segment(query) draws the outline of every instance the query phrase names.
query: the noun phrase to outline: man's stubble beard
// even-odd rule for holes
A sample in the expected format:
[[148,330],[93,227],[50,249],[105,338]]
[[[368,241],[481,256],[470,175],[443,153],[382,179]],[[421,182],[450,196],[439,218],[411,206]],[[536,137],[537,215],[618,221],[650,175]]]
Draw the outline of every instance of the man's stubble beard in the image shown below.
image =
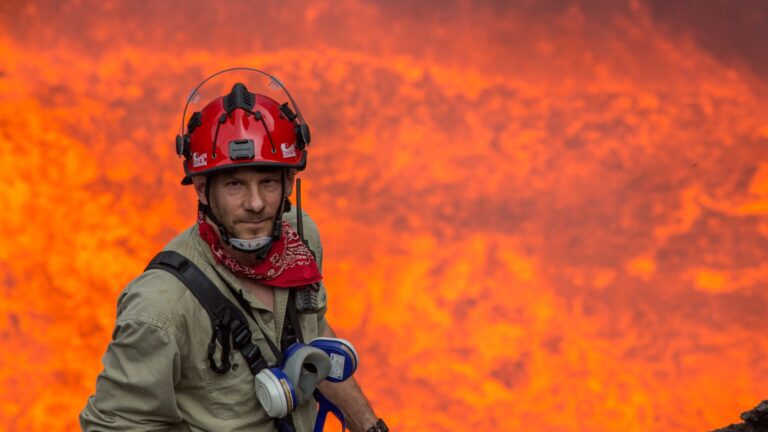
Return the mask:
[[[263,237],[271,237],[274,227],[275,218],[274,215],[268,219],[265,212],[260,213],[250,212],[248,211],[243,214],[233,216],[229,218],[224,222],[224,226],[235,238],[247,240]],[[252,230],[247,227],[238,224],[238,222],[253,221],[264,221],[265,219],[268,224],[267,229],[260,228]]]
[[268,226],[269,229],[264,232],[260,232],[255,230],[250,230],[244,227],[239,227],[233,223],[229,223],[225,224],[225,227],[235,238],[247,240],[253,239],[261,237],[270,237],[272,233],[274,226],[274,219]]

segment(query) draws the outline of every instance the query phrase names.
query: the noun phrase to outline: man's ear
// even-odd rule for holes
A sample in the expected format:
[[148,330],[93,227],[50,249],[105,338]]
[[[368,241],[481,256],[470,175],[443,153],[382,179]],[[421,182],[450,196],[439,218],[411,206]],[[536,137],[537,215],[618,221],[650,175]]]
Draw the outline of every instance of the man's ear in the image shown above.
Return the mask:
[[207,177],[203,176],[195,176],[191,178],[199,201],[205,205],[208,205],[207,198],[206,200],[205,192]]
[[293,191],[294,181],[297,174],[297,170],[295,169],[289,169],[287,170],[286,179],[285,192],[287,197],[291,195]]

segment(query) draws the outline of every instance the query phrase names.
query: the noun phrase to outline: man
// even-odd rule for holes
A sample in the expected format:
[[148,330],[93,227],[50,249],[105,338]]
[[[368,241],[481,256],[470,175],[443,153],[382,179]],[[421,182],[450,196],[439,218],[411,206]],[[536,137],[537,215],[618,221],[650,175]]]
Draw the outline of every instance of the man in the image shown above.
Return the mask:
[[[197,224],[170,242],[144,273],[129,284],[119,297],[116,326],[103,361],[104,369],[97,379],[96,390],[79,417],[83,430],[290,431],[312,431],[318,409],[311,392],[281,373],[300,346],[315,356],[319,350],[294,342],[313,344],[317,337],[336,337],[325,319],[326,293],[321,281],[322,247],[315,224],[288,202],[297,172],[305,167],[310,132],[291,96],[277,80],[261,70],[237,70],[258,79],[268,77],[272,88],[279,87],[290,103],[281,104],[265,94],[253,93],[240,81],[224,96],[218,97],[193,114],[177,140],[177,152],[185,157],[183,184],[193,184],[199,201]],[[341,411],[352,431],[387,431],[383,421],[376,417],[353,377],[341,382],[321,381],[316,389]],[[211,78],[227,80],[229,71],[221,71],[198,86],[187,106]],[[325,376],[310,366],[299,370],[320,380]],[[330,344],[354,351],[341,340],[330,339]],[[317,364],[327,363],[324,352]]]

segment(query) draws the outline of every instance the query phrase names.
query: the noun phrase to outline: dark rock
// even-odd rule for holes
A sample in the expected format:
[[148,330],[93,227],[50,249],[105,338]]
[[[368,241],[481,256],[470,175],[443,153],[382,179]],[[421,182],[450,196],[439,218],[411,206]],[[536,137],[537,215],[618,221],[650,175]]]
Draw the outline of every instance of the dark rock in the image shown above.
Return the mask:
[[762,402],[752,410],[742,413],[740,417],[745,422],[751,425],[758,426],[762,426],[768,428],[768,400]]
[[711,431],[714,432],[757,432],[764,431],[764,429],[757,429],[747,424],[743,423],[737,424],[732,424],[724,428]]
[[768,400],[763,401],[754,408],[741,414],[741,418],[745,423],[733,424],[726,427],[712,431],[713,432],[768,432]]

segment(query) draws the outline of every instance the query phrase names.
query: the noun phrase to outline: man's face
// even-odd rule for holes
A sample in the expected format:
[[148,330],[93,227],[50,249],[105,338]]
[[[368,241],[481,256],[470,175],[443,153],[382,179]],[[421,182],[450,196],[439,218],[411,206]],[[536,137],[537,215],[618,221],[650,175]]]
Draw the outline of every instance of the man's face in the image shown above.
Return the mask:
[[[227,230],[236,238],[243,239],[252,239],[271,236],[274,224],[274,220],[283,198],[283,189],[281,185],[281,174],[280,170],[270,171],[258,170],[254,168],[240,168],[226,171],[211,177],[210,204],[214,213]],[[204,180],[200,179],[194,182],[199,197],[205,204],[205,193]]]

